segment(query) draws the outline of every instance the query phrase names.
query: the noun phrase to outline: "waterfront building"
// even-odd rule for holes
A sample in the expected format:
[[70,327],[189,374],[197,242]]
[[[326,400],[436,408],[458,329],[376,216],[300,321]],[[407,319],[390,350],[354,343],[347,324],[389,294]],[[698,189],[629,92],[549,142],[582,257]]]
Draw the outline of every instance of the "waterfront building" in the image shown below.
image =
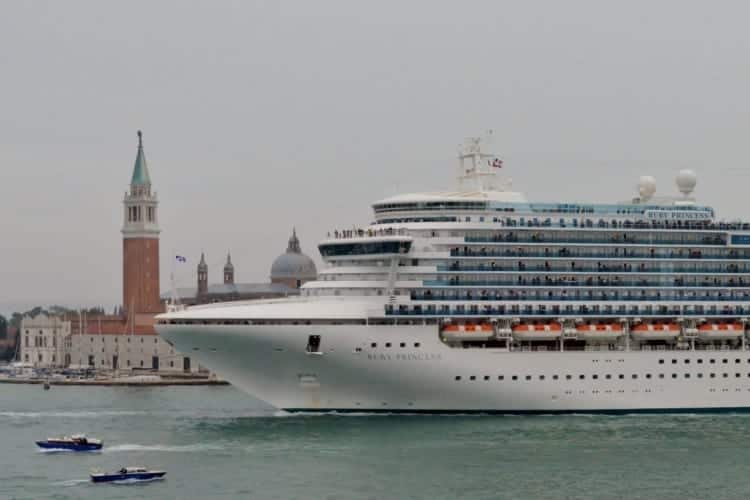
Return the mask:
[[41,314],[33,318],[28,316],[23,317],[20,324],[21,340],[19,355],[20,361],[32,364],[34,367],[45,368],[60,368],[66,366],[65,352],[65,339],[70,335],[71,323],[59,317]]
[[164,373],[177,372],[197,372],[201,368],[192,362],[190,357],[182,355],[155,333],[152,327],[144,326],[131,326],[113,321],[103,321],[97,317],[82,318],[73,325],[72,334],[66,338],[66,366],[77,368],[94,368],[98,370],[125,371],[152,370]]
[[302,252],[300,242],[296,234],[296,230],[293,230],[286,251],[274,260],[270,273],[270,283],[236,283],[234,278],[235,274],[235,268],[230,254],[227,254],[226,261],[223,267],[223,283],[209,284],[209,267],[202,252],[196,271],[197,287],[177,288],[174,292],[164,293],[161,299],[168,300],[175,296],[182,305],[190,305],[245,300],[278,298],[299,295],[301,286],[317,277],[317,270],[314,261]]
[[[457,186],[445,191],[409,193],[374,202],[372,223],[362,228],[338,230],[317,245],[325,265],[318,279],[304,284],[300,297],[173,309],[157,318],[158,333],[239,388],[280,408],[292,411],[413,412],[630,412],[730,410],[750,410],[750,221],[719,219],[711,206],[695,199],[696,174],[688,170],[678,172],[675,194],[657,197],[654,178],[643,177],[626,201],[582,202],[574,200],[531,201],[500,174],[508,169],[478,138],[467,142],[459,157]],[[598,187],[589,191],[610,196],[612,190]]]

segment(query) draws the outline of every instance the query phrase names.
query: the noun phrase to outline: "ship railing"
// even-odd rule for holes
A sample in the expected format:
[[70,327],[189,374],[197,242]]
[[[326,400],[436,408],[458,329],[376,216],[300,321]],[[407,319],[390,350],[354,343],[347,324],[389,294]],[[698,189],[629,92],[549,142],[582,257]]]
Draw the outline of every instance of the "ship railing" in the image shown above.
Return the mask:
[[543,301],[586,302],[667,302],[743,302],[750,301],[750,294],[731,296],[703,296],[693,297],[664,294],[660,296],[648,295],[640,296],[607,295],[595,294],[590,296],[586,295],[565,295],[555,294],[549,295],[543,292],[538,296],[519,294],[502,296],[480,295],[482,294],[470,295],[461,294],[457,295],[412,295],[410,299],[415,300],[434,302],[461,301],[499,302],[532,301],[536,302]]
[[648,245],[726,246],[726,242],[724,238],[718,237],[707,237],[698,239],[680,238],[659,238],[636,236],[631,236],[626,239],[616,238],[575,238],[557,237],[550,234],[542,236],[528,235],[525,234],[521,236],[515,235],[507,235],[499,237],[471,236],[466,236],[464,240],[467,243],[485,243],[489,244],[512,243],[527,243],[538,244],[553,243],[557,244],[561,243],[578,244],[606,244],[629,245],[639,244]]
[[494,250],[490,249],[465,251],[452,249],[449,252],[451,257],[494,258],[537,258],[560,259],[580,258],[629,259],[649,260],[653,259],[686,260],[690,261],[699,260],[742,260],[750,258],[745,252],[732,255],[733,250],[726,255],[721,255],[707,250],[703,251],[697,251],[681,255],[677,252],[673,254],[666,255],[650,254],[650,252],[642,252],[629,248],[628,252],[620,254],[608,253],[583,253],[573,250],[561,254],[559,250],[552,253],[545,253],[531,249],[527,249],[522,252],[511,251],[507,248],[502,250]]
[[609,265],[595,266],[584,264],[572,268],[568,265],[553,265],[549,266],[528,264],[524,262],[523,266],[515,265],[456,266],[452,265],[436,265],[436,271],[441,272],[512,272],[516,273],[531,272],[554,273],[581,273],[604,274],[666,274],[679,273],[702,274],[745,274],[750,273],[750,268],[746,266],[718,266],[705,265],[697,269],[693,267],[683,267],[671,265],[641,267]]
[[478,286],[533,286],[537,287],[548,286],[579,287],[587,287],[594,288],[611,287],[615,288],[620,287],[675,288],[743,288],[750,287],[750,283],[738,282],[731,283],[721,280],[717,283],[711,280],[707,280],[701,283],[675,283],[673,279],[671,283],[666,284],[661,280],[618,280],[615,284],[610,280],[606,282],[595,280],[588,284],[586,279],[576,280],[552,280],[548,283],[543,280],[536,280],[532,283],[533,279],[526,278],[519,280],[470,280],[466,279],[446,280],[423,280],[423,285],[429,287],[455,287]]

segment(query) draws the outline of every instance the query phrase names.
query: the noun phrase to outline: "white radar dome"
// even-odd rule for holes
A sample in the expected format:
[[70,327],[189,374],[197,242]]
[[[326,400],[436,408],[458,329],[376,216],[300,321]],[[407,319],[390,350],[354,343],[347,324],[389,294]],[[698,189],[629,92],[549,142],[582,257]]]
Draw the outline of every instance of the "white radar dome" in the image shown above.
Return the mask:
[[691,170],[687,169],[682,169],[678,174],[676,178],[676,182],[678,189],[682,194],[686,196],[690,195],[693,191],[696,185],[697,181],[697,176],[695,172]]
[[656,190],[656,181],[654,177],[650,176],[641,176],[638,185],[638,189],[641,200],[648,200],[655,194]]

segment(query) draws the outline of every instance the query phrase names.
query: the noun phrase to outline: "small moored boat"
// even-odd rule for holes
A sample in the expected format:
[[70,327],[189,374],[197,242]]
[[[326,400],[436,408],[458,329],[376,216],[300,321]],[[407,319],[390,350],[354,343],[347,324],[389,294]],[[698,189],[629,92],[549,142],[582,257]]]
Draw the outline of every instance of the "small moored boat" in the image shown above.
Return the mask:
[[40,441],[36,441],[37,446],[43,449],[48,450],[86,451],[94,451],[101,450],[103,445],[102,440],[88,438],[84,435],[80,434],[79,435],[67,436],[60,438],[49,438],[46,440]]
[[141,467],[124,467],[115,472],[109,473],[93,472],[90,476],[94,483],[107,482],[129,482],[148,481],[160,479],[163,479],[166,474],[166,471],[156,471]]

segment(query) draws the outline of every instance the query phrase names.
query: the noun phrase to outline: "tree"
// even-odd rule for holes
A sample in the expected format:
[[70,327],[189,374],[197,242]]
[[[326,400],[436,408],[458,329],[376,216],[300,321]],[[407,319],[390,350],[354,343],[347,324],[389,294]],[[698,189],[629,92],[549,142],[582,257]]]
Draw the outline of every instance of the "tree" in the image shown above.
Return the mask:
[[7,337],[8,320],[2,315],[0,315],[0,339],[6,339]]

